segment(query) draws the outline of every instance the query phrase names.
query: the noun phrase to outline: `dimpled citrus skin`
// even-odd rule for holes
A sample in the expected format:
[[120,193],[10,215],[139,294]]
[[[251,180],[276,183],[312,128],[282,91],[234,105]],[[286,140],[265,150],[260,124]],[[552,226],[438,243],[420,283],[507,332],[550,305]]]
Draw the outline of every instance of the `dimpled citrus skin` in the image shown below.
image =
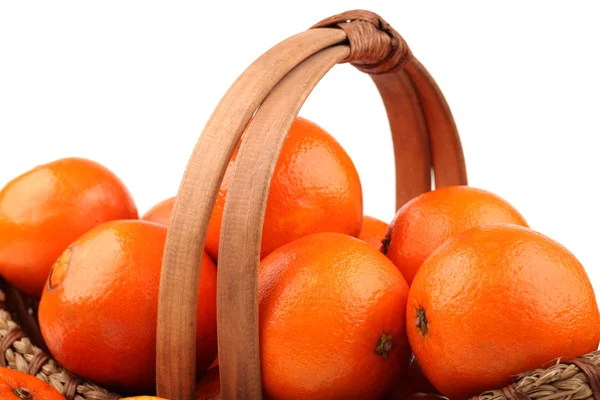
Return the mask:
[[[501,224],[474,228],[447,241],[430,256],[417,274],[409,293],[407,316],[407,329],[411,346],[427,378],[443,394],[452,399],[463,399],[510,383],[517,374],[537,368],[558,358],[567,359],[596,350],[600,339],[600,318],[593,288],[581,264],[567,249],[545,236],[527,228],[513,225]],[[426,319],[426,324],[417,324],[418,310]]]
[[382,250],[395,265],[399,268],[410,286],[415,275],[422,264],[429,255],[448,238],[471,228],[487,224],[504,223],[528,226],[522,215],[510,204],[503,199],[494,194],[484,190],[468,186],[454,186],[437,189],[426,193],[413,199],[400,208],[391,224],[386,238],[387,246]]
[[5,400],[20,400],[24,399],[31,400],[66,400],[61,394],[47,383],[35,377],[20,371],[9,369],[4,367],[0,367],[0,399]]
[[0,191],[0,275],[15,286],[30,295],[39,297],[53,262],[71,242],[90,229],[104,222],[119,219],[138,219],[138,213],[134,201],[122,181],[105,167],[95,162],[80,158],[65,158],[38,166],[14,179]]
[[[363,210],[362,189],[358,173],[351,159],[338,142],[322,128],[307,119],[297,117],[285,141],[276,166],[270,188],[264,223],[261,251],[261,259],[280,246],[306,235],[319,232],[336,232],[357,236],[360,230]],[[234,161],[232,161],[226,173],[218,195],[209,226],[206,241],[206,250],[214,259],[218,259],[220,231],[226,195]]]
[[[259,277],[259,313],[261,361],[264,393],[268,399],[379,399],[389,390],[408,364],[409,351],[405,329],[405,317],[408,286],[398,270],[378,251],[366,243],[350,236],[336,233],[317,233],[291,242],[274,251],[261,262]],[[385,360],[382,353],[377,353],[376,348],[383,334],[390,335],[394,345]]]
[[370,244],[375,248],[379,250],[382,246],[382,242],[387,233],[388,228],[388,224],[376,218],[369,216],[364,215],[361,228],[358,238]]
[[[39,323],[45,341],[55,359],[72,373],[120,393],[147,393],[154,389],[156,332],[160,272],[167,228],[159,224],[138,220],[108,222],[89,231],[72,244],[54,266],[41,298],[39,309]],[[199,372],[205,371],[215,358],[217,351],[216,320],[216,267],[205,253],[202,259],[197,318],[197,367]]]

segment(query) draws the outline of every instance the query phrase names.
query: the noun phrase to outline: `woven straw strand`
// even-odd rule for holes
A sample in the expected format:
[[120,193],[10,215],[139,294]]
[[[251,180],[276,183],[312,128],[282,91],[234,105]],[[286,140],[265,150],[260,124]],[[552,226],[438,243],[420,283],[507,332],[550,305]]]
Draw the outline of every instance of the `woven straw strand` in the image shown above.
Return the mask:
[[[538,369],[519,375],[512,386],[514,390],[527,396],[532,400],[590,400],[595,399],[588,375],[594,380],[600,376],[600,351],[596,351],[580,357],[588,361],[596,367],[583,372],[577,365],[558,361],[553,365],[546,369]],[[496,390],[486,392],[477,397],[472,398],[471,400],[507,400],[506,390]]]
[[[5,351],[4,356],[8,368],[20,371],[28,374],[35,369],[39,369],[35,375],[39,379],[48,383],[60,393],[65,396],[68,383],[74,379],[66,370],[58,365],[53,359],[49,358],[39,366],[41,356],[42,350],[33,345],[28,338],[24,337],[13,342]],[[121,398],[119,396],[88,382],[83,381],[76,387],[75,396],[69,400],[116,400]],[[20,328],[18,324],[12,320],[10,313],[3,309],[0,309],[0,343],[10,333]],[[0,291],[0,303],[4,297],[4,293]]]
[[[538,369],[519,375],[513,384],[504,389],[488,391],[469,400],[517,400],[521,399],[540,400],[600,400],[595,397],[590,381],[594,384],[600,383],[600,351],[596,351],[580,357],[588,361],[574,363],[570,361],[562,362],[558,361],[547,369]],[[69,395],[66,400],[117,400],[121,397],[89,382],[80,380],[71,375],[55,361],[47,356],[26,337],[16,333],[21,329],[5,309],[0,309],[0,344],[9,336],[20,338],[8,346],[4,354],[4,359],[8,368],[30,374],[37,369],[36,378],[48,383],[63,395],[68,395],[72,390],[73,383],[77,383],[74,397]],[[0,307],[4,306],[4,294],[0,289]],[[587,364],[584,372],[577,364]]]

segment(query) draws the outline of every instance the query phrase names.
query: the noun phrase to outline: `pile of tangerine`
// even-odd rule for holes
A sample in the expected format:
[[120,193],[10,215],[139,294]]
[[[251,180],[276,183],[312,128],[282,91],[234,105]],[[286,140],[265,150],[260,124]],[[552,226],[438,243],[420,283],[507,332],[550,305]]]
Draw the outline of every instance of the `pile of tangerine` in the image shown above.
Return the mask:
[[[486,190],[465,186],[440,188],[417,197],[403,206],[389,223],[363,214],[363,192],[358,172],[345,150],[329,133],[311,121],[298,117],[290,130],[277,163],[269,195],[262,239],[259,278],[259,330],[264,395],[271,399],[407,399],[422,395],[462,399],[505,386],[518,374],[559,358],[570,358],[597,350],[600,338],[600,316],[593,288],[582,265],[564,246],[530,228],[522,215],[508,201]],[[0,276],[21,291],[39,299],[38,319],[43,338],[53,357],[70,372],[106,388],[128,396],[154,395],[155,382],[155,350],[158,292],[163,250],[175,197],[167,197],[140,217],[135,201],[123,182],[111,171],[96,162],[80,158],[66,158],[38,166],[7,183],[0,193]],[[237,149],[227,169],[210,221],[202,263],[197,318],[197,399],[220,398],[216,324],[216,277],[221,222],[228,183],[236,163]],[[62,399],[61,395],[34,377],[0,368],[0,394],[8,393],[22,399]]]

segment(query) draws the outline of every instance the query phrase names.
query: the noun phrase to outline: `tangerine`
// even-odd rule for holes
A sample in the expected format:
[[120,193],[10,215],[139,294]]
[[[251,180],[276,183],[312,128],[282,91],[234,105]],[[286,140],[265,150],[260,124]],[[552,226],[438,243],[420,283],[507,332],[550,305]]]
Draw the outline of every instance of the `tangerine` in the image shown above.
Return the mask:
[[[261,259],[284,244],[312,233],[323,232],[336,232],[356,236],[360,233],[363,209],[362,189],[358,173],[351,159],[342,147],[331,135],[318,125],[301,117],[297,116],[285,140],[274,171],[267,203],[262,238]],[[232,159],[218,195],[209,226],[206,241],[206,250],[216,261],[218,258],[220,231],[227,189],[236,159]]]
[[38,166],[14,179],[0,191],[0,274],[9,282],[22,291],[32,296],[39,297],[53,263],[69,244],[90,229],[107,221],[119,219],[137,219],[138,215],[134,200],[121,180],[107,168],[95,162],[80,158],[66,158]]
[[377,250],[361,240],[340,233],[317,233],[300,238],[281,247],[261,261],[259,276],[259,325],[263,390],[267,398],[288,399],[379,399],[390,390],[395,380],[407,366],[410,353],[405,330],[405,316],[408,285],[396,267]]
[[407,313],[407,329],[411,346],[428,380],[445,396],[458,399],[473,396],[490,389],[501,388],[510,383],[515,376],[526,371],[539,368],[557,358],[567,359],[596,350],[600,339],[600,316],[593,288],[583,267],[571,252],[555,241],[528,228],[509,224],[497,224],[473,228],[448,240],[429,257],[418,272],[410,290]]
[[158,203],[148,210],[141,218],[143,220],[154,222],[167,226],[169,226],[171,221],[172,213],[176,197],[170,197]]
[[382,247],[382,251],[400,270],[410,286],[419,268],[428,256],[449,237],[474,227],[488,224],[505,223],[528,226],[522,215],[509,203],[493,193],[480,189],[468,186],[451,186],[437,189],[423,194],[411,200],[398,210],[395,217],[390,226]]
[[[281,150],[271,183],[264,222],[261,250],[261,259],[277,248],[284,244],[312,233],[325,232],[336,232],[358,237],[360,231],[363,217],[362,186],[356,169],[351,159],[341,146],[331,135],[318,125],[301,117],[297,117],[292,126]],[[208,228],[205,245],[205,249],[214,260],[218,260],[221,225],[227,191],[236,163],[240,142],[235,149],[226,171],[219,190]],[[149,210],[142,218],[148,220],[169,225],[175,198],[171,197],[158,203]]]
[[[74,242],[59,258],[53,267],[39,305],[39,323],[45,342],[57,361],[71,372],[97,384],[128,393],[147,393],[155,387],[156,335],[159,283],[163,252],[167,231],[166,226],[141,220],[123,220],[105,223],[89,231]],[[205,371],[215,358],[217,351],[216,316],[216,267],[206,252],[202,259],[197,318],[197,368],[199,372]]]
[[0,367],[0,398],[4,400],[65,400],[65,398],[55,389],[47,383],[31,375],[15,370],[9,369],[4,367]]
[[388,224],[376,218],[369,216],[364,215],[361,228],[358,238],[370,244],[374,247],[379,250],[381,247],[388,230]]

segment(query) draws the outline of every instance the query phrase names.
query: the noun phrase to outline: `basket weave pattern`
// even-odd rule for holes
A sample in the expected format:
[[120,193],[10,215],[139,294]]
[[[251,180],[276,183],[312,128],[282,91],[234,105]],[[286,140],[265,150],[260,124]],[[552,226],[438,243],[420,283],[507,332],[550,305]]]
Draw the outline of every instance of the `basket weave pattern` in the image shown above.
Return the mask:
[[546,369],[540,369],[527,372],[520,375],[513,384],[501,390],[490,391],[473,398],[472,400],[502,400],[506,399],[527,400],[569,400],[600,399],[600,351],[596,351],[572,360],[558,362]]
[[[22,329],[11,317],[11,313],[2,306],[0,310],[0,366],[20,371],[33,376],[51,385],[68,400],[116,400],[121,398],[120,396],[70,374],[42,350],[33,344],[25,335]],[[4,305],[6,298],[5,293],[0,290],[0,303]]]

